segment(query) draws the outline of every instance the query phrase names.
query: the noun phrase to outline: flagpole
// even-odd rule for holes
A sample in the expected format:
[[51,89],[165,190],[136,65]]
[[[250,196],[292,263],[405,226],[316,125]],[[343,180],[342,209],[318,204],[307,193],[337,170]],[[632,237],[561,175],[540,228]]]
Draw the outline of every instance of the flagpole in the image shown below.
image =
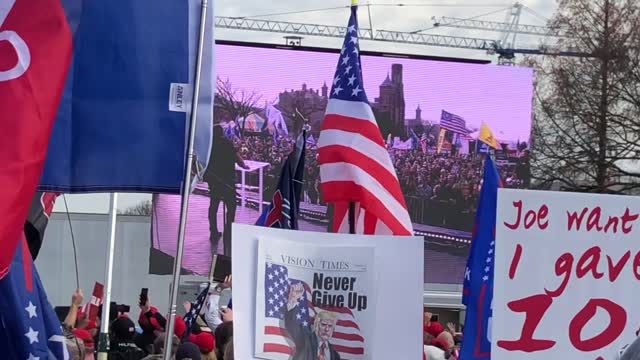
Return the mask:
[[[349,202],[348,215],[349,234],[354,234],[356,233],[355,218],[355,202],[351,201],[353,202]],[[358,6],[358,0],[351,0],[351,6]],[[373,28],[372,24],[370,24],[371,29],[370,29],[372,36],[373,34]]]
[[98,347],[98,360],[107,360],[109,348],[109,338],[110,308],[112,284],[113,267],[117,218],[117,193],[110,193],[109,231],[109,238],[107,258],[106,269],[106,282],[104,288],[104,295],[102,305],[102,309],[99,340]]
[[206,27],[206,19],[208,0],[202,0],[201,5],[201,12],[199,38],[196,58],[196,62],[194,88],[189,125],[187,156],[182,185],[182,194],[177,247],[174,264],[173,275],[173,279],[171,287],[170,304],[170,311],[165,336],[165,347],[164,360],[171,360],[172,348],[172,339],[174,331],[177,298],[182,266],[181,266],[184,247],[185,234],[189,197],[191,189],[191,183],[190,179],[194,157],[194,146],[201,76],[204,43]]

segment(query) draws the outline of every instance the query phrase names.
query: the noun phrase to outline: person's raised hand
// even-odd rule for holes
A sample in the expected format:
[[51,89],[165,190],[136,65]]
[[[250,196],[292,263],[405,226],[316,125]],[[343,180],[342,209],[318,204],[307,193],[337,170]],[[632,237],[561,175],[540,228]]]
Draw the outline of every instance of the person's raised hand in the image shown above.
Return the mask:
[[222,289],[232,288],[232,275],[227,275],[229,276],[226,276],[223,283],[218,285]]
[[233,321],[233,310],[226,307],[221,309],[220,308],[220,312],[223,322],[229,322]]
[[456,326],[452,322],[448,322],[447,325],[447,330],[453,335],[457,334],[456,333]]
[[187,313],[191,310],[191,306],[192,306],[191,302],[187,301],[186,300],[183,304],[183,305],[186,313],[187,311]]
[[82,290],[78,288],[79,289],[76,289],[72,295],[72,305],[78,306],[78,307],[82,305],[83,301],[83,295]]
[[432,315],[433,317],[432,313],[428,312],[425,312],[424,315],[424,320],[425,324],[429,325],[429,324],[431,321]]
[[288,298],[289,302],[297,301],[301,298],[304,293],[304,288],[302,284],[303,283],[295,283],[297,284],[292,284],[289,291]]
[[141,312],[144,314],[151,310],[150,300],[149,301],[148,297],[146,303],[140,305]]

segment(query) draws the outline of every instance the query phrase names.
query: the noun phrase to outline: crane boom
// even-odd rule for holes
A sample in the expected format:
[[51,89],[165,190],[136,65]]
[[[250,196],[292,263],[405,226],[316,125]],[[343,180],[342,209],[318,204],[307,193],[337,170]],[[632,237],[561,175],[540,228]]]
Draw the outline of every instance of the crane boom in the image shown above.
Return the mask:
[[[386,42],[423,45],[487,51],[490,54],[498,54],[501,59],[512,61],[515,54],[535,54],[544,55],[588,57],[590,55],[570,50],[542,48],[518,49],[504,47],[500,41],[488,39],[428,34],[413,32],[406,32],[383,30],[370,31],[372,29],[359,28],[359,39]],[[341,38],[345,37],[346,27],[303,23],[218,16],[215,20],[215,24],[219,28],[265,32],[324,37]],[[524,25],[516,25],[521,27]]]
[[466,19],[451,17],[432,17],[433,25],[435,27],[448,27],[501,32],[507,32],[505,33],[515,32],[522,34],[542,36],[560,36],[561,34],[560,30],[543,26],[518,24],[516,27],[509,23],[482,20]]

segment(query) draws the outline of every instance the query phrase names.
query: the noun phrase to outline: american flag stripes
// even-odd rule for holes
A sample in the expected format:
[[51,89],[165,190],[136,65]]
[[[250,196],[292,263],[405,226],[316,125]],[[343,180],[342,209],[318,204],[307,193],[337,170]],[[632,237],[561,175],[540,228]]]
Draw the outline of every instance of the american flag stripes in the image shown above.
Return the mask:
[[[311,330],[317,309],[310,300],[311,294],[309,286],[301,281],[289,278],[287,267],[267,262],[265,272],[264,286],[265,292],[265,326],[264,330],[265,340],[263,351],[273,358],[289,359],[293,351],[293,343],[288,339],[288,335],[284,325],[284,316],[287,309],[288,294],[290,286],[301,282],[306,290],[295,309],[297,322]],[[357,324],[352,311],[347,308],[323,308],[323,310],[331,311],[337,313],[337,321],[333,336],[330,342],[333,347],[340,355],[341,360],[362,359],[364,355],[364,339]]]
[[468,134],[469,130],[466,128],[466,124],[465,120],[461,117],[452,113],[442,110],[440,122],[440,128],[443,129],[449,130],[455,133],[460,134]]
[[356,203],[356,233],[377,234],[411,235],[413,231],[411,222],[395,171],[364,90],[358,42],[357,6],[353,6],[331,91],[318,143],[322,194],[325,201],[334,204],[333,232],[348,232],[348,202]]

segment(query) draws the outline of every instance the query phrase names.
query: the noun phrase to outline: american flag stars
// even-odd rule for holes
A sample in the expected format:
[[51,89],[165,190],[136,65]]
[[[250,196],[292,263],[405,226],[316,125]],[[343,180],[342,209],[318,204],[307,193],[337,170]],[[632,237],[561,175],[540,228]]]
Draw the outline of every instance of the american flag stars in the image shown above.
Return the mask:
[[482,278],[484,283],[488,281],[490,276],[491,266],[494,251],[495,241],[493,241],[488,245],[490,245],[488,250],[487,253],[488,254],[486,260],[487,265],[484,269],[485,274]]
[[37,310],[36,306],[30,301],[29,301],[28,305],[25,309],[25,312],[26,310],[28,314],[30,319],[38,316],[36,311]]
[[347,30],[347,34],[341,50],[341,55],[336,72],[331,93],[331,98],[335,98],[343,100],[358,101],[368,102],[364,91],[359,56],[357,25],[354,20],[349,23]]

